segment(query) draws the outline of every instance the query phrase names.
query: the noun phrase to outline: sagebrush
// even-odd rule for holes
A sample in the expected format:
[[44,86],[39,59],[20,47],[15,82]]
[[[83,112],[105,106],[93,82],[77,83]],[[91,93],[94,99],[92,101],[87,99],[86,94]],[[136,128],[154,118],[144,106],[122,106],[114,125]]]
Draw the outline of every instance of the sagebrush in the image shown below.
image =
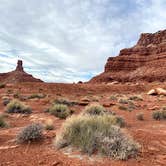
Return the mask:
[[115,122],[112,118],[111,115],[104,115],[94,116],[86,115],[84,116],[80,115],[78,116],[72,116],[71,118],[67,119],[65,123],[63,125],[61,131],[57,137],[56,136],[55,144],[57,148],[62,148],[68,145],[71,145],[78,148],[83,152],[90,154],[93,154],[94,152],[98,152],[105,155],[112,157],[112,158],[125,160],[129,158],[130,157],[134,157],[137,153],[139,148],[138,144],[134,142],[134,141],[121,131],[119,127],[118,126],[114,126]]

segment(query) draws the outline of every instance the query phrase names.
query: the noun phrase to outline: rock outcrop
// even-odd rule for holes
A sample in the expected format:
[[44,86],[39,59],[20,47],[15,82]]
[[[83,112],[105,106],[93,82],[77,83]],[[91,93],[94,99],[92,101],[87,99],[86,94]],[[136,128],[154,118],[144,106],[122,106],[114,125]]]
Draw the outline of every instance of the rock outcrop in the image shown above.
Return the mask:
[[110,82],[114,81],[123,82],[132,82],[145,81],[149,82],[158,81],[166,81],[166,30],[162,30],[164,31],[159,31],[153,34],[151,33],[145,33],[141,34],[140,38],[135,46],[131,48],[123,49],[122,49],[117,57],[109,57],[105,66],[105,69],[103,73],[91,79],[90,82],[96,83],[105,82]]
[[0,73],[0,82],[9,83],[14,83],[29,82],[43,82],[42,80],[35,78],[31,75],[25,72],[23,68],[23,62],[20,60],[18,60],[16,69],[13,71],[6,73]]

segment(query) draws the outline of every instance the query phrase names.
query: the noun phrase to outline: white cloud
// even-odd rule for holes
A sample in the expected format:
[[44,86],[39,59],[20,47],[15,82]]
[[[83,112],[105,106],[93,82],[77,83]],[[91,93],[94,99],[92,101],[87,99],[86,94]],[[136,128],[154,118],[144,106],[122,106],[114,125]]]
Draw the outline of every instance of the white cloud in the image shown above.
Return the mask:
[[13,69],[18,57],[24,60],[25,70],[46,81],[53,82],[71,82],[81,80],[88,80],[90,76],[103,71],[104,65],[108,57],[117,55],[120,49],[132,46],[137,41],[138,37],[141,32],[154,32],[165,28],[166,17],[165,12],[166,5],[165,0],[127,0],[122,2],[121,0],[46,0],[1,0],[0,9],[0,59],[1,67],[0,72],[4,72]]

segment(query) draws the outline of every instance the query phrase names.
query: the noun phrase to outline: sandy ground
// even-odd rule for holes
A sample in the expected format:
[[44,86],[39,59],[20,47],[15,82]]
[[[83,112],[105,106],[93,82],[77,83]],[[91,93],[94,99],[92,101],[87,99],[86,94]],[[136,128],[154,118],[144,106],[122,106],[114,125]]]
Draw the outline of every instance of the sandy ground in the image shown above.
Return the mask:
[[[153,120],[151,114],[156,109],[158,110],[164,106],[166,106],[166,96],[150,96],[145,93],[153,87],[159,87],[166,88],[166,83],[136,84],[99,85],[85,84],[65,84],[27,83],[25,84],[17,84],[15,85],[9,84],[4,88],[0,90],[0,113],[4,112],[6,108],[3,104],[2,97],[7,96],[13,99],[13,94],[19,94],[22,99],[32,94],[39,93],[45,94],[47,96],[42,99],[27,99],[23,102],[32,107],[33,113],[28,116],[17,114],[11,114],[6,117],[7,122],[11,125],[9,128],[0,129],[0,166],[60,166],[135,166],[166,166],[166,121],[159,121]],[[72,107],[76,114],[80,113],[84,108],[86,103],[98,102],[106,107],[109,111],[113,111],[124,118],[127,124],[127,126],[123,129],[137,141],[140,143],[141,147],[140,151],[136,159],[130,159],[126,161],[118,161],[94,155],[90,156],[73,151],[68,148],[61,150],[56,150],[53,145],[53,141],[64,120],[61,120],[44,112],[51,104],[55,98],[65,98],[69,100],[76,101],[81,104]],[[15,138],[18,132],[25,126],[34,122],[44,122],[49,119],[53,119],[55,129],[50,131],[44,131],[44,139],[40,142],[36,143],[19,145],[15,143]],[[119,102],[109,99],[113,95],[119,96],[116,98],[126,98],[135,95],[141,95],[144,101],[133,101],[134,105],[136,106],[134,110],[130,112],[119,109]],[[139,112],[143,112],[145,120],[141,121],[137,120],[136,116]]]

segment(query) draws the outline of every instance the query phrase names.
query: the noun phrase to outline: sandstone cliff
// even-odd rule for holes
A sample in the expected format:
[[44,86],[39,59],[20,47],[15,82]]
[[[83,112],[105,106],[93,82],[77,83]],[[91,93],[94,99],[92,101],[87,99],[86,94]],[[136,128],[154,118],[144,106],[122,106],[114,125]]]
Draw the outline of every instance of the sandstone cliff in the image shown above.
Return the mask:
[[22,61],[20,60],[18,60],[16,69],[13,71],[6,73],[0,73],[0,82],[9,83],[13,83],[28,82],[44,82],[39,79],[34,78],[33,76],[25,72],[23,68]]
[[122,49],[117,57],[109,57],[105,66],[105,69],[103,73],[91,79],[90,82],[96,83],[105,82],[117,81],[122,82],[128,82],[145,81],[149,82],[158,81],[166,81],[166,30],[162,30],[164,31],[159,31],[153,34],[151,33],[145,33],[141,34],[140,38],[135,46],[131,48],[123,49]]

